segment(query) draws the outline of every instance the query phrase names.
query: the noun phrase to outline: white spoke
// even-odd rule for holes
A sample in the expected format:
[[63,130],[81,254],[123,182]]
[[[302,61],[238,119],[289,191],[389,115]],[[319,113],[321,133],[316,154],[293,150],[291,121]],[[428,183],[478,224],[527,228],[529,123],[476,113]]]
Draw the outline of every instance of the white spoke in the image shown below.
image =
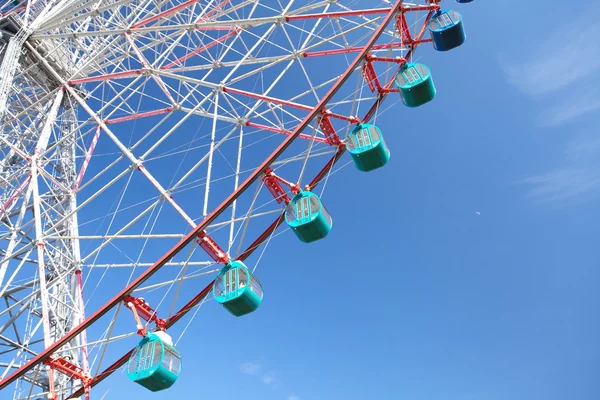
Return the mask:
[[[177,333],[184,334],[202,304],[210,303],[205,297],[212,279],[229,257],[243,257],[253,267],[262,259],[260,274],[267,271],[263,248],[295,238],[281,224],[286,203],[298,190],[338,173],[334,165],[344,151],[348,133],[360,122],[373,121],[387,95],[399,98],[392,78],[419,45],[429,41],[424,31],[438,0],[402,2],[352,0],[30,0],[19,6],[0,5],[0,152],[0,363],[0,389],[16,373],[13,399],[41,398],[50,394],[61,400],[81,391],[83,383],[114,363],[115,352],[133,347],[137,322],[122,298],[112,299],[127,286],[126,295],[143,296],[158,317],[168,320],[169,327],[193,309]],[[176,253],[160,259],[183,240],[191,240]],[[71,376],[64,371],[67,361],[81,370]],[[381,88],[373,89],[374,80],[366,71],[371,65]],[[53,366],[48,369],[39,365],[38,354]],[[154,275],[159,258],[164,269]],[[45,354],[52,347],[53,362]],[[149,330],[155,325],[142,321]]]

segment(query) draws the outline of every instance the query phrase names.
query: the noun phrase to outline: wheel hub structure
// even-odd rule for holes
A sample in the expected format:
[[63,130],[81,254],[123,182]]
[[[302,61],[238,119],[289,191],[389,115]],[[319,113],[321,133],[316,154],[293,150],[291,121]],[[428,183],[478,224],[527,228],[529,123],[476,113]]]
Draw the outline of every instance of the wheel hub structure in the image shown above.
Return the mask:
[[325,198],[326,181],[345,164],[346,137],[361,123],[372,123],[386,109],[403,107],[393,79],[421,44],[432,45],[426,25],[440,8],[440,1],[292,0],[36,0],[21,2],[14,0],[0,6],[0,386],[5,399],[12,389],[14,399],[89,397],[92,388],[124,365],[138,338],[133,337],[156,324],[169,331],[176,346],[210,293],[213,280],[228,260],[244,260],[253,274],[267,245],[297,239],[282,225],[286,203],[300,190],[310,189]]

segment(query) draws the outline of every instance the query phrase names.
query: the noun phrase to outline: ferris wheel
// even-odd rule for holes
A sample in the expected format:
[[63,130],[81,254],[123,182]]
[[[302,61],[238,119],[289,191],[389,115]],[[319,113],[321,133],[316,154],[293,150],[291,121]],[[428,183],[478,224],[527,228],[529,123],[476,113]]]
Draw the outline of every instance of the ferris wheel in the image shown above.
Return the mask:
[[335,208],[327,208],[326,183],[346,165],[353,165],[360,175],[385,166],[392,154],[384,139],[387,127],[377,125],[377,116],[390,109],[419,107],[435,99],[434,71],[413,57],[420,44],[447,52],[466,41],[461,15],[438,0],[401,1],[329,0],[10,0],[0,6],[0,259],[0,390],[16,399],[89,397],[93,387],[122,368],[132,381],[152,391],[168,389],[178,379],[182,362],[176,346],[203,304],[212,300],[235,316],[250,314],[260,306],[264,296],[256,268],[266,248],[292,239],[308,243],[326,238],[334,224]]

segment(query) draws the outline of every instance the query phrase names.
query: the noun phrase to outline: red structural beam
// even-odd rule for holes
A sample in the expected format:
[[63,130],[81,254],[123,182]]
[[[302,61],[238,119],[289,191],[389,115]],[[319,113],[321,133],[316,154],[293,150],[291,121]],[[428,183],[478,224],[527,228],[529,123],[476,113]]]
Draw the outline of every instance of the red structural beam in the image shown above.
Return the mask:
[[173,107],[166,107],[166,108],[139,113],[126,116],[112,119],[104,120],[105,124],[112,124],[130,121],[147,117],[150,117],[163,114],[174,111],[176,109]]
[[85,173],[88,167],[93,153],[100,136],[101,132],[101,128],[102,127],[98,126],[89,149],[86,151],[84,159],[77,179],[73,187],[73,192],[77,192],[82,181]]
[[[360,47],[350,47],[341,49],[333,50],[325,50],[321,51],[307,52],[303,53],[303,57],[307,58],[345,54],[362,51]],[[389,44],[385,44],[373,46],[371,50],[380,50],[396,48],[404,47],[406,44],[398,43],[391,43]],[[428,39],[423,39],[418,41],[414,40],[410,43],[415,44],[420,44],[433,41],[430,38]]]
[[[284,213],[282,213],[246,250],[236,259],[242,260],[242,261],[249,257],[264,241],[268,239],[271,235],[284,221]],[[308,185],[311,190],[330,172],[333,167],[345,152],[346,148],[345,146],[339,146],[335,154],[330,160]]]
[[218,245],[214,239],[207,235],[205,231],[203,231],[198,234],[196,241],[201,248],[216,262],[224,264],[228,262],[229,258],[226,252]]
[[169,69],[178,64],[180,64],[188,59],[205,51],[219,44],[224,42],[231,37],[237,35],[240,29],[234,29],[220,38],[216,39],[209,43],[205,45],[199,47],[187,54],[166,65],[161,67],[160,69],[163,70]]
[[436,3],[442,0],[431,0],[429,1],[433,4],[427,5],[403,5],[401,8],[402,12],[410,12],[429,11],[440,10],[440,6]]
[[55,369],[59,370],[62,373],[72,378],[75,378],[82,381],[84,385],[88,385],[90,383],[91,379],[83,370],[82,368],[74,364],[67,360],[62,358],[58,358],[54,359],[53,358],[49,358],[43,362]]
[[239,255],[238,259],[243,261],[251,255],[264,241],[268,239],[275,230],[283,223],[284,219],[284,213],[282,213],[246,250]]
[[[129,308],[136,311],[138,316],[142,319],[148,322],[154,322],[159,329],[166,329],[166,321],[158,317],[155,310],[148,305],[143,299],[131,296],[126,296],[124,300],[125,305]],[[137,328],[139,329],[138,333],[145,337],[146,332],[146,328],[142,326]]]
[[170,250],[107,303],[91,315],[85,320],[39,354],[28,361],[0,382],[0,390],[5,388],[33,368],[43,362],[82,332],[107,313],[127,296],[146,281],[165,265],[171,258],[177,254],[189,244],[203,231],[261,176],[266,169],[283,153],[310,123],[317,116],[321,113],[325,106],[354,72],[400,9],[404,0],[396,0],[394,5],[365,45],[362,50],[350,64],[335,84],[296,128],[293,134],[286,137],[273,153],[232,193],[213,211]]
[[[167,329],[173,325],[184,316],[206,297],[212,289],[214,281],[208,285],[175,314],[165,322],[165,326]],[[249,257],[284,221],[284,214],[282,213],[245,251],[241,253],[237,259],[243,261]],[[100,373],[88,381],[88,387],[93,387],[101,382],[124,365],[129,359],[134,349],[132,349]],[[312,190],[329,172],[333,166],[341,157],[345,151],[345,146],[340,146],[336,153],[319,173],[315,177],[309,185]],[[82,387],[71,395],[67,400],[78,398],[84,394],[85,388]]]
[[[314,107],[301,104],[290,101],[280,99],[270,96],[263,95],[229,87],[223,87],[223,92],[236,94],[251,98],[285,106],[287,106],[301,110],[308,111],[312,111]],[[327,111],[327,115],[334,118],[351,122],[359,122],[355,117],[350,117],[334,113]]]
[[0,11],[0,17],[8,16],[14,14],[16,14],[24,10],[25,10],[26,6],[24,5],[23,5],[9,11],[6,13],[1,13]]
[[[363,122],[367,122],[373,117],[379,106],[387,96],[389,93],[395,91],[392,89],[396,75],[405,63],[400,63],[391,80],[386,85],[376,101],[366,114],[362,120]],[[411,48],[404,57],[408,61],[420,43],[432,41],[430,40],[423,40],[422,38],[425,33],[426,29],[434,11],[440,9],[438,4],[430,6],[430,10],[421,29],[411,43],[412,44]]]
[[[293,133],[292,131],[288,131],[260,124],[257,124],[247,120],[246,125],[247,126],[255,128],[262,130],[268,131],[285,135],[292,135]],[[313,135],[303,134],[299,134],[298,138],[309,140],[313,140]],[[317,137],[314,137],[314,142],[324,143],[328,143],[326,139]]]
[[[153,22],[157,20],[180,10],[194,4],[200,0],[188,0],[188,1],[166,10],[152,17],[150,17],[135,24],[131,28],[133,29],[141,27]],[[230,0],[225,0],[212,9],[212,10],[205,15],[196,20],[203,20],[201,19],[207,20],[211,16],[218,10],[230,2]]]
[[185,8],[198,2],[198,0],[190,0],[176,6],[159,13],[152,17],[147,18],[131,26],[131,28],[137,28],[146,25],[166,16]]
[[[182,318],[208,295],[212,289],[214,280],[200,292],[176,313],[167,320],[165,325],[167,329],[171,327]],[[91,379],[88,384],[90,388],[101,382],[126,363],[134,349],[132,349],[103,371]],[[78,398],[84,394],[85,389],[82,387],[67,398],[72,399]]]
[[336,12],[329,12],[313,14],[298,15],[286,17],[286,22],[298,20],[316,19],[329,18],[335,18],[355,16],[360,16],[378,14],[386,14],[390,12],[391,8],[380,8],[378,9],[373,9],[359,10]]
[[31,179],[31,175],[29,174],[26,178],[11,196],[0,209],[0,213],[3,213],[8,210],[11,205],[18,196],[25,188],[29,183]]
[[75,85],[92,82],[113,79],[126,78],[137,75],[141,75],[144,71],[143,69],[138,69],[134,70],[131,70],[114,73],[94,76],[90,77],[71,80],[67,82],[70,85]]
[[274,174],[271,168],[268,168],[263,177],[262,181],[264,185],[274,197],[278,204],[281,204],[283,201],[286,205],[290,202],[290,198],[286,192],[281,185],[282,182],[278,179],[277,175]]

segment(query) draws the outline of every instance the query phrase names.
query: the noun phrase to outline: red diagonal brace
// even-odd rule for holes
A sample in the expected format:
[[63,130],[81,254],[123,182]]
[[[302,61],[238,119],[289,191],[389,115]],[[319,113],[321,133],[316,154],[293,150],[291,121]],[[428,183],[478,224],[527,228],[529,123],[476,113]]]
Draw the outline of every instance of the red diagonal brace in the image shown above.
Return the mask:
[[374,68],[371,61],[366,60],[363,65],[363,75],[368,84],[369,88],[370,88],[371,92],[376,92],[374,91],[380,92],[382,88],[378,79]]
[[54,369],[59,371],[64,374],[68,376],[82,381],[85,387],[90,384],[92,379],[91,377],[85,374],[82,368],[67,360],[63,358],[49,358],[44,361],[44,363]]
[[262,178],[262,182],[280,205],[283,201],[287,205],[291,199],[281,185],[280,181],[271,168],[268,168],[265,172],[264,176]]
[[336,132],[334,127],[329,118],[329,117],[325,111],[320,119],[319,124],[327,140],[328,144],[338,146],[342,144],[342,142]]
[[413,40],[406,18],[405,14],[406,13],[402,12],[398,14],[396,21],[397,28],[401,35],[402,43],[409,46],[412,45]]
[[81,381],[83,385],[83,390],[85,395],[85,399],[88,400],[90,399],[90,390],[93,379],[88,375],[84,372],[82,368],[67,360],[63,358],[57,357],[59,358],[50,357],[42,362],[47,365],[51,368],[64,374],[71,378],[74,378]]
[[[129,308],[134,312],[134,316],[141,318],[148,322],[154,322],[159,330],[165,330],[166,326],[166,321],[158,317],[154,309],[151,308],[142,298],[138,298],[131,296],[126,296],[123,301],[128,308]],[[138,326],[138,334],[142,336],[146,336],[146,328],[143,326]],[[140,322],[138,319],[138,325]]]
[[230,260],[227,254],[211,237],[207,235],[205,231],[203,231],[198,234],[196,241],[200,246],[204,250],[213,258],[213,260],[219,263],[225,264]]

